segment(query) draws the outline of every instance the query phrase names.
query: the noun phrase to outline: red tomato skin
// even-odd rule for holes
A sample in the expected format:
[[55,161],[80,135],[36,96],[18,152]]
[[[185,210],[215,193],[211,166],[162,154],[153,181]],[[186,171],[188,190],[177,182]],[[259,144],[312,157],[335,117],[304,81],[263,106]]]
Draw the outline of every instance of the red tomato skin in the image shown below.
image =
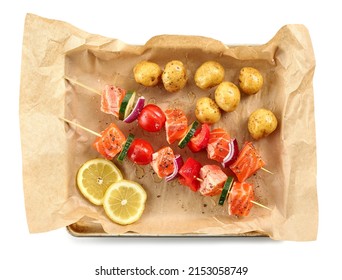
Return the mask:
[[198,129],[188,144],[188,146],[192,152],[196,153],[206,148],[208,144],[210,133],[210,128],[208,124],[202,124],[200,129]]
[[143,108],[138,117],[138,123],[141,128],[147,131],[152,132],[156,132],[161,130],[164,126],[166,119],[165,115],[161,108],[154,104],[148,104]]
[[152,160],[152,155],[154,152],[153,148],[150,143],[145,140],[137,138],[135,139],[134,139],[127,153],[128,158],[135,163],[139,165],[145,165],[149,164]]
[[185,161],[185,162],[179,171],[180,176],[179,178],[179,182],[183,185],[184,185],[188,186],[191,190],[197,192],[200,187],[200,182],[196,179],[199,178],[200,170],[202,166],[199,162],[190,157]]

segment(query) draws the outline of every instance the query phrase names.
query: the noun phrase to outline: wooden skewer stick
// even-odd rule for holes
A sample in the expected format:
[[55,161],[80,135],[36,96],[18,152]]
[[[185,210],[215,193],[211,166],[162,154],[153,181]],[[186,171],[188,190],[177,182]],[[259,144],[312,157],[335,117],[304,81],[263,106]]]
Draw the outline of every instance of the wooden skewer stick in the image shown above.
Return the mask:
[[266,209],[270,211],[272,211],[272,209],[264,205],[253,200],[250,200],[250,202],[258,206]]
[[101,137],[101,134],[87,128],[79,124],[72,121],[66,119],[62,117],[60,117],[60,119],[68,123],[75,125],[75,126],[80,128],[96,136]]
[[[250,200],[250,202],[258,206],[266,209],[270,211],[272,211],[272,209],[260,203],[253,200]],[[227,193],[229,194],[232,192],[230,191]]]
[[198,177],[194,176],[194,180],[195,179],[200,182],[203,182],[204,180]]
[[115,73],[113,84],[115,85],[120,74],[119,73]]
[[73,79],[66,76],[63,77],[70,82],[86,89],[92,92],[101,96],[102,94],[101,92],[88,86]]
[[262,170],[268,173],[273,175],[274,173],[265,168],[261,167],[261,171]]

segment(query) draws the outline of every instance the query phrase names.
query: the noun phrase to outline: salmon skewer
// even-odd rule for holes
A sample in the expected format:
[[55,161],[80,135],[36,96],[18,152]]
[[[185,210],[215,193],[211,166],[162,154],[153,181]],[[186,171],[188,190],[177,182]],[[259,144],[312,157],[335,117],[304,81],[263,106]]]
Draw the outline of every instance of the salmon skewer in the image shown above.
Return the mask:
[[178,109],[168,109],[163,113],[165,113],[166,119],[165,126],[167,142],[171,144],[177,140],[178,140],[182,139],[187,132],[188,128],[188,122],[187,118],[185,114],[182,110]]
[[234,182],[233,186],[228,197],[228,211],[229,215],[246,216],[248,216],[249,213],[253,205],[253,204],[262,207],[271,211],[272,210],[268,207],[255,201],[255,197],[253,189],[253,185],[246,182]]
[[101,111],[105,113],[115,115],[113,116],[119,117],[119,114],[120,106],[126,94],[126,90],[122,88],[112,85],[105,85],[102,91],[97,90],[90,87],[71,78],[66,76],[64,76],[64,78],[73,84],[77,85],[86,89],[96,94],[101,96]]
[[152,158],[151,165],[154,171],[155,171],[159,178],[163,178],[166,177],[172,173],[173,173],[175,167],[174,162],[175,156],[173,151],[170,147],[166,146],[160,149],[154,153],[152,154]]
[[201,168],[200,173],[200,181],[198,177],[195,179],[201,182],[200,183],[200,188],[199,190],[202,195],[207,196],[212,196],[219,195],[222,191],[224,184],[228,177],[227,176],[218,165],[205,165]]
[[97,138],[93,144],[93,147],[102,155],[107,159],[112,160],[115,156],[121,152],[123,144],[125,143],[126,139],[125,135],[121,132],[121,130],[117,127],[115,123],[111,123],[105,130],[101,132],[101,137],[97,137]]
[[240,152],[236,160],[229,167],[235,174],[239,181],[239,182],[243,182],[258,170],[260,169],[271,174],[273,174],[272,172],[264,168],[265,163],[262,159],[260,155],[252,143],[253,142],[246,142]]
[[[116,125],[115,123],[111,123],[107,128],[100,133],[96,132],[70,120],[60,117],[61,120],[74,125],[98,137],[96,139],[93,143],[93,147],[102,155],[107,159],[112,160],[117,154],[121,152],[123,145],[126,141],[126,137]],[[255,201],[254,198],[253,186],[246,182],[234,182],[233,186],[229,193],[228,200],[228,210],[230,215],[247,216],[252,207],[253,204],[262,207],[271,211],[270,208]],[[222,171],[220,167],[215,165],[205,165],[198,171],[199,175],[192,178],[200,183],[199,190],[201,194],[205,196],[215,196],[222,192],[223,186],[227,178],[226,174]],[[171,148],[169,147],[164,147],[154,154],[151,164],[158,176],[162,178],[170,174],[175,167],[173,161],[175,157]],[[188,174],[193,173],[189,171]],[[196,187],[194,191],[198,190]]]
[[253,202],[255,198],[254,194],[253,187],[251,184],[245,182],[239,183],[241,182],[234,182],[232,188],[228,197],[228,214],[231,215],[244,216],[248,216],[249,212],[253,206],[252,200]]
[[115,115],[113,116],[119,117],[120,106],[126,94],[126,90],[112,85],[105,85],[105,86],[102,92],[101,99],[101,111],[105,113]]
[[229,151],[229,142],[231,139],[230,135],[223,129],[221,128],[214,128],[210,133],[209,139],[207,147],[207,152],[208,158],[212,159],[220,163],[222,163]]
[[100,133],[98,133],[83,126],[79,124],[61,117],[60,119],[66,122],[74,125],[98,137],[96,139],[93,143],[93,147],[103,156],[107,159],[112,160],[117,154],[121,152],[123,144],[126,140],[126,137],[116,125],[115,123],[111,123],[107,128]]
[[229,134],[224,129],[220,128],[216,128],[211,130],[209,136],[209,140],[206,149],[208,158],[216,161],[222,164],[223,167],[229,167],[236,175],[240,182],[244,181],[258,170],[260,169],[273,175],[273,173],[263,167],[265,164],[251,142],[246,142],[240,152],[239,150],[237,141],[235,138],[231,138]]
[[[246,182],[234,182],[233,186],[229,192],[228,201],[228,208],[230,215],[247,216],[253,204],[266,209],[271,210],[270,208],[260,203],[255,201],[255,198],[253,189],[253,185]],[[223,187],[228,177],[226,175],[220,168],[219,166],[213,165],[205,165],[200,169],[199,177],[195,177],[194,179],[200,182],[200,193],[205,196],[214,196],[219,194],[223,191]]]

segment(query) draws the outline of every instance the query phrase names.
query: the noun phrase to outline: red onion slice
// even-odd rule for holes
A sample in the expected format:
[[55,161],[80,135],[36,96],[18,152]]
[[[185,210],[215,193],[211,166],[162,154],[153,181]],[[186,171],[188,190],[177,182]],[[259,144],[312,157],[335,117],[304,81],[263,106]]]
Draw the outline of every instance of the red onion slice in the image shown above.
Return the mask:
[[132,111],[124,120],[124,122],[129,123],[130,123],[137,119],[141,111],[144,107],[145,102],[145,98],[142,96],[140,97],[139,97]]
[[238,156],[239,151],[238,147],[238,143],[236,139],[234,138],[230,140],[228,144],[229,151],[225,158],[223,160],[222,165],[223,167],[227,167],[234,162],[235,162]]
[[176,156],[175,154],[174,165],[174,169],[173,173],[165,177],[166,182],[170,181],[175,178],[178,174],[179,169],[181,168],[184,162],[183,161],[182,157],[178,154]]

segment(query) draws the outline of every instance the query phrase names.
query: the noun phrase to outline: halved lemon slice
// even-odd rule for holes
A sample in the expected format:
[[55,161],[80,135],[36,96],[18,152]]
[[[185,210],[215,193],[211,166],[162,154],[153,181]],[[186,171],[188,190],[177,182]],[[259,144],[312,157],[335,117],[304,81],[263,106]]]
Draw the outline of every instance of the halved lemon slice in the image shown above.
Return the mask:
[[106,213],[109,218],[116,223],[123,225],[131,224],[137,221],[141,216],[144,210],[147,196],[145,191],[141,185],[135,182],[127,180],[123,180],[113,184],[108,188],[103,201],[103,206]]
[[123,179],[121,171],[117,168],[115,164],[109,160],[97,158],[88,161],[81,166],[77,174],[77,185],[82,194],[91,202],[96,205],[102,205],[104,196],[107,190],[110,185]]

